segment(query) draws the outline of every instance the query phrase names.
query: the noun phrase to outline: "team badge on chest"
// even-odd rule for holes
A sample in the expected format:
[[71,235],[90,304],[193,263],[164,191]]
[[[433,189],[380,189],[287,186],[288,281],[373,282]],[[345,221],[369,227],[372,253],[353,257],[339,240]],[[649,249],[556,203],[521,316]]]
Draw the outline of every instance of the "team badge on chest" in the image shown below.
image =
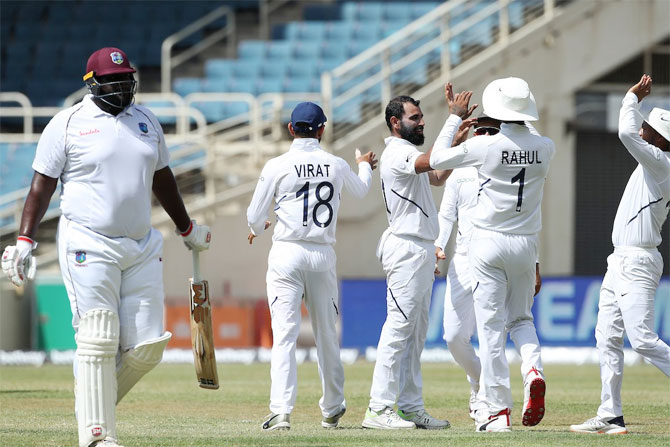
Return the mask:
[[138,125],[139,129],[144,133],[148,133],[148,127],[146,123],[142,122],[141,121]]
[[81,264],[85,262],[86,260],[86,252],[84,251],[78,251],[76,252],[75,253],[75,261],[79,264]]

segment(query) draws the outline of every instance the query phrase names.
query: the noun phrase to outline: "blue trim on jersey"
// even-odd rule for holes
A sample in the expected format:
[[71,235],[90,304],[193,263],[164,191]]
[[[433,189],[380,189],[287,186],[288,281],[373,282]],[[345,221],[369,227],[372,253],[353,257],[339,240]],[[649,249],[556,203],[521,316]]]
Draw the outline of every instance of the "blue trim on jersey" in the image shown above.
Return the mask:
[[479,188],[477,197],[479,197],[484,187],[487,183],[491,181],[491,178],[490,178],[485,181],[485,182],[480,185],[480,188]]
[[480,283],[478,282],[480,281],[478,281],[475,287],[472,291],[473,295],[474,293],[478,287]]
[[417,207],[428,219],[429,216],[425,212],[417,203],[410,199],[402,196],[394,190],[392,188],[391,191],[392,192],[402,199],[403,199],[411,203]]
[[658,199],[654,201],[653,201],[646,205],[641,208],[634,217],[629,220],[627,224],[629,224],[639,216],[642,211],[650,206],[663,200],[663,197],[662,197]]
[[281,201],[285,199],[287,196],[288,195],[284,195],[283,197],[276,202],[276,207],[275,205],[274,211],[277,211],[280,207],[280,205],[279,205]]
[[381,180],[382,192],[386,210],[388,214],[391,214],[391,212],[389,208],[388,207],[385,191],[384,183],[383,179]]
[[336,315],[340,316],[339,315],[339,311],[337,305],[335,303],[334,298],[331,298],[331,300],[335,309],[336,313]]
[[398,309],[406,320],[408,320],[407,316],[405,314],[402,309],[401,309],[390,288],[388,288],[390,294],[396,305]]

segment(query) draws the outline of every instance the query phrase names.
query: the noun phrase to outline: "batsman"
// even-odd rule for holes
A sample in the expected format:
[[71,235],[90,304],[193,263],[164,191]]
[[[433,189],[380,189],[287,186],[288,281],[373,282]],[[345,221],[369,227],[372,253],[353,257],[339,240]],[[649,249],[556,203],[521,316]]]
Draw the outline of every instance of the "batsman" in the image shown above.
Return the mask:
[[60,112],[50,121],[40,138],[32,167],[35,172],[23,211],[16,245],[6,247],[2,256],[2,270],[17,287],[34,276],[36,264],[31,252],[38,245],[35,241],[38,225],[46,211],[59,179],[61,183],[60,218],[57,237],[60,268],[70,301],[77,347],[74,365],[75,387],[75,409],[80,447],[119,447],[116,429],[116,405],[141,378],[159,363],[171,335],[163,329],[164,297],[162,278],[162,235],[150,225],[152,192],[176,225],[178,233],[187,247],[194,251],[207,250],[210,242],[210,228],[197,224],[189,218],[169,164],[169,155],[162,129],[155,116],[146,108],[133,104],[136,85],[132,68],[125,53],[121,49],[108,47],[94,52],[88,60],[83,78],[90,92],[82,102]]

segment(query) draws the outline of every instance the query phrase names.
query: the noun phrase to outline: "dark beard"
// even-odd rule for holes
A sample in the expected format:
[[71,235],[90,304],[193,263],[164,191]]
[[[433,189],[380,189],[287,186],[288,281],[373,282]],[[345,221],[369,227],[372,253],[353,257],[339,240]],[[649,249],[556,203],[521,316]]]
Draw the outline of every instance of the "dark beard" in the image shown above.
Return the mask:
[[402,138],[408,141],[416,146],[420,146],[424,143],[425,137],[423,134],[418,132],[418,126],[414,128],[407,127],[402,124],[399,133]]

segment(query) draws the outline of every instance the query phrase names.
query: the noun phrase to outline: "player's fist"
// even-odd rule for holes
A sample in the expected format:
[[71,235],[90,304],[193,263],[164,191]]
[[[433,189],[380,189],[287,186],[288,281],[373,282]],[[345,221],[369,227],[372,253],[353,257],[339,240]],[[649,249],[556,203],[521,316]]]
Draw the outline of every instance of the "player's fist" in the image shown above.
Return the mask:
[[192,220],[188,229],[184,232],[179,233],[182,238],[185,245],[189,250],[202,251],[207,250],[209,247],[211,239],[211,232],[209,227],[205,225],[200,225],[196,224],[195,220]]
[[25,236],[19,236],[15,246],[7,246],[2,255],[1,264],[3,273],[9,278],[14,285],[21,286],[24,284],[26,278],[32,280],[35,276],[37,265],[36,259],[31,254],[32,250],[37,247],[37,243]]

